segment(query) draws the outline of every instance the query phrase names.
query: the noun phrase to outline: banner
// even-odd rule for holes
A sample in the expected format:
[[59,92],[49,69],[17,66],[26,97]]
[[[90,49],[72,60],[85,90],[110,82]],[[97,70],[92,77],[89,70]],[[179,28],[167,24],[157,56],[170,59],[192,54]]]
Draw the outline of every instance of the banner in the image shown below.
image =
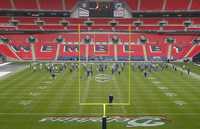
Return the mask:
[[89,17],[89,12],[87,3],[82,3],[80,7],[79,8],[79,16],[82,17]]
[[122,3],[115,3],[114,6],[114,17],[124,17],[124,11],[125,11]]

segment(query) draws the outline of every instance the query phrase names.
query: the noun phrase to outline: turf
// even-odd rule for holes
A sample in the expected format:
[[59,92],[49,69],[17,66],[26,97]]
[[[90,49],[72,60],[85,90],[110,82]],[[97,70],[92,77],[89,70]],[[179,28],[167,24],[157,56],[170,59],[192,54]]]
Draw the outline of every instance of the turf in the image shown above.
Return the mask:
[[[178,71],[176,72],[169,68],[161,72],[153,72],[148,79],[144,78],[143,73],[137,69],[129,71],[129,66],[127,63],[125,70],[119,75],[113,75],[111,80],[103,83],[99,83],[95,81],[95,75],[100,74],[95,72],[93,77],[86,78],[83,71],[71,73],[67,70],[62,73],[58,73],[55,80],[52,79],[49,73],[44,70],[38,70],[34,72],[28,68],[0,81],[0,129],[81,129],[100,129],[100,123],[80,123],[78,124],[74,122],[69,123],[55,122],[50,122],[46,123],[38,122],[43,118],[49,116],[64,116],[68,115],[75,116],[103,116],[103,109],[101,105],[93,106],[80,106],[79,103],[107,103],[107,95],[111,94],[116,97],[114,98],[115,103],[127,103],[129,100],[129,92],[130,94],[130,105],[126,106],[107,106],[106,111],[107,116],[117,115],[128,116],[141,116],[160,115],[165,116],[168,120],[166,124],[158,127],[136,127],[133,129],[139,129],[143,128],[147,129],[196,129],[200,128],[200,89],[199,80],[185,74],[181,75]],[[108,129],[126,129],[125,125],[117,123],[112,123],[108,125]],[[175,101],[181,101],[185,103],[181,106],[176,104]],[[168,96],[167,93],[173,93],[177,96]],[[130,87],[129,89],[129,75],[130,77]],[[110,72],[106,72],[106,74],[111,74]]]

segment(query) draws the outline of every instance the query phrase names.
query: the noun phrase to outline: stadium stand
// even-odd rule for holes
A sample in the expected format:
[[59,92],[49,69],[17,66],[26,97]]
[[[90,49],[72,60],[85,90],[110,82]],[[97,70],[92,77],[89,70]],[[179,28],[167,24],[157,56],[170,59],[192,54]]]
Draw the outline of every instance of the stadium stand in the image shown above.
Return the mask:
[[167,0],[166,10],[187,10],[189,3],[190,0]]
[[1,0],[0,9],[11,9],[12,8],[11,1],[9,0]]
[[[62,0],[51,0],[51,2],[48,1],[50,0],[39,0],[40,8],[40,10],[63,10],[62,5]],[[55,4],[52,4],[53,3]]]
[[0,48],[1,54],[2,54],[9,58],[16,59],[17,59],[16,55],[8,48],[6,44],[0,44]]
[[[129,57],[129,51],[131,56],[133,56],[134,60],[144,60],[144,52],[142,48],[143,45],[139,43],[138,38],[142,34],[136,34],[131,38],[130,45],[128,35],[119,35],[120,42],[117,46],[118,51],[117,52],[118,59],[121,60]],[[145,45],[146,53],[147,51],[147,56],[149,61],[154,60],[167,60],[168,49],[169,45],[165,40],[168,35],[150,34],[146,34],[148,41]],[[57,46],[55,40],[58,35],[54,34],[49,35],[45,34],[39,35],[34,36],[39,40],[35,44],[36,59],[41,60],[54,60],[56,55]],[[89,57],[97,56],[110,57],[110,58],[114,56],[114,45],[108,44],[110,42],[110,38],[114,35],[104,34],[96,34],[94,35],[90,35],[92,42],[89,46]],[[196,45],[193,49],[192,41],[196,36],[174,36],[175,40],[172,51],[172,58],[176,60],[178,59],[182,59],[186,56],[189,57],[193,57],[199,50],[199,45]],[[78,34],[64,34],[62,35],[67,44],[62,43],[61,46],[58,59],[61,60],[71,59],[79,56],[78,46],[79,41]],[[30,45],[27,40],[23,40],[28,38],[28,35],[10,35],[6,37],[8,37],[12,42],[8,44],[11,48],[15,47],[14,52],[22,59],[26,60],[31,59],[31,55]],[[80,50],[81,55],[80,56],[85,57],[85,50],[86,46],[83,41],[86,34],[82,34],[81,37],[81,45]],[[106,45],[105,50],[101,51],[95,53],[95,45]],[[6,45],[2,44],[1,49],[5,48],[5,49],[10,51],[6,53],[3,52],[6,56],[15,57]],[[68,49],[65,48],[68,47]]]
[[32,10],[37,10],[38,8],[36,0],[13,0],[15,7],[17,10],[29,9]]
[[76,4],[77,2],[77,0],[64,0],[64,4],[65,2],[64,7],[65,5],[64,10],[72,10]]
[[[192,42],[196,35],[192,33],[200,31],[200,17],[190,17],[190,14],[186,17],[176,16],[171,17],[167,16],[146,17],[140,16],[128,18],[121,18],[105,17],[101,18],[93,17],[81,17],[77,18],[72,16],[71,17],[59,16],[39,16],[35,15],[23,16],[19,15],[7,16],[0,15],[0,31],[8,33],[13,32],[25,34],[4,34],[3,36],[7,37],[10,41],[8,44],[1,43],[1,54],[17,60],[33,60],[34,52],[36,60],[70,60],[77,59],[80,51],[81,57],[83,60],[87,55],[89,59],[94,60],[95,56],[101,56],[109,60],[128,60],[128,56],[131,56],[132,60],[142,61],[146,60],[150,61],[155,60],[165,60],[169,59],[177,60],[189,57],[190,58],[198,54],[199,48],[199,44],[193,45]],[[200,6],[200,0],[156,0],[153,2],[148,2],[148,0],[126,0],[122,3],[126,3],[127,9],[132,13],[146,12],[150,15],[152,12],[181,11],[189,11],[193,10],[198,11]],[[46,11],[65,11],[69,10],[71,12],[78,6],[77,0],[51,0],[51,2],[48,0],[1,0],[0,9],[16,10]],[[92,44],[85,45],[83,41],[87,34],[80,33],[82,38],[78,39],[78,29],[80,24],[80,32],[88,32],[92,41]],[[31,46],[27,39],[33,32],[38,41]],[[117,45],[110,43],[112,36],[117,34],[120,40],[120,41]],[[58,45],[56,39],[60,33],[63,37],[64,41]],[[171,36],[172,35],[175,40],[172,44],[166,43],[166,38]],[[148,41],[143,44],[140,43],[139,38],[144,34]],[[126,33],[130,30],[136,32],[130,36]],[[77,45],[80,39],[80,49]],[[162,26],[161,22],[166,22],[166,24]],[[92,23],[91,25],[87,25],[88,21]],[[115,21],[116,25],[110,23]],[[122,34],[115,32],[126,32]],[[137,21],[142,24],[137,25]],[[186,22],[192,23],[187,25]],[[187,33],[187,35],[181,34],[183,33]],[[128,45],[130,41],[132,45]],[[151,31],[155,34],[150,34]],[[66,25],[62,24],[63,21]],[[27,32],[31,34],[26,34]],[[87,48],[88,54],[86,51]]]
[[200,7],[199,9],[200,5],[200,0],[192,0],[191,10],[200,10]]
[[141,0],[141,4],[142,2],[140,9],[141,10],[146,11],[147,10],[151,10],[152,12],[152,10],[156,11],[157,9],[157,11],[162,10],[164,0],[155,0],[152,2],[147,1],[149,0]]
[[[159,23],[164,20],[165,22],[166,20],[167,25],[163,27],[163,30],[167,30],[184,31],[185,27],[184,22],[189,20],[193,24],[189,27],[192,28],[197,28],[195,29],[188,29],[191,30],[199,30],[199,26],[195,26],[200,24],[200,18],[149,18],[142,18],[136,19],[132,18],[128,18],[122,19],[124,18],[108,19],[93,18],[89,20],[95,24],[93,24],[90,28],[92,30],[108,30],[106,31],[112,30],[113,27],[111,27],[110,22],[112,21],[116,21],[118,25],[113,28],[117,27],[116,28],[116,30],[123,31],[127,29],[129,25],[135,26],[133,25],[134,21],[141,21],[142,25],[138,27],[140,31],[145,30],[149,30],[153,31],[160,30],[159,25],[160,27]],[[43,26],[44,31],[45,30],[63,30],[67,29],[61,25],[61,20],[62,22],[63,18],[59,17],[43,17],[39,18],[35,17],[12,17],[12,18],[5,16],[1,16],[0,19],[0,29],[2,30],[6,30],[10,28],[13,28],[13,25],[9,23],[14,20],[15,21],[19,22],[20,23],[14,26],[17,26],[17,30],[39,30],[43,28],[40,26]],[[85,24],[85,22],[89,19],[77,18],[69,18],[63,20],[69,22],[68,23],[67,28],[70,31],[77,30],[77,25],[79,24],[81,25],[81,29],[86,30],[88,30],[88,28]],[[38,20],[44,22],[44,25],[39,25],[35,24]],[[133,28],[135,31],[134,27]]]

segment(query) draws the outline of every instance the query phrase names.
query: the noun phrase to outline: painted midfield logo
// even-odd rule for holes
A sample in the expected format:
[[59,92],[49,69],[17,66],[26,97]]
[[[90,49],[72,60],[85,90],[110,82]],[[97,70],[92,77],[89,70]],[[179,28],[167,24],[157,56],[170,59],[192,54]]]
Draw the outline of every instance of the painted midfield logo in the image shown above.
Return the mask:
[[107,82],[111,80],[112,80],[112,76],[107,74],[99,74],[95,76],[95,80],[100,83]]
[[[121,123],[126,125],[126,127],[145,127],[160,126],[165,124],[167,120],[165,117],[154,116],[150,116],[134,117],[128,117],[114,116],[116,117],[111,117],[107,118],[107,122],[110,123]],[[80,123],[87,123],[92,122],[92,123],[96,122],[97,123],[101,122],[101,119],[103,118],[97,117],[71,117],[65,116],[67,117],[47,117],[40,120],[40,122],[44,122],[47,123],[51,122],[58,123],[73,123],[71,122]]]

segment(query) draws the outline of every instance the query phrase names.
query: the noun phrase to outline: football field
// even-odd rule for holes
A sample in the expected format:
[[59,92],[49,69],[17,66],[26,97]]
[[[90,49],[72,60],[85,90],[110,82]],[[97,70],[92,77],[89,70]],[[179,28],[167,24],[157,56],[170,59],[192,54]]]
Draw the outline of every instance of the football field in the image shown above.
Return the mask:
[[[107,68],[104,72],[100,72],[97,70],[97,64],[88,64],[94,69],[94,73],[91,76],[87,77],[83,68],[83,66],[87,64],[80,64],[79,69],[72,71],[68,70],[71,64],[67,63],[67,68],[62,72],[56,73],[56,78],[52,79],[51,75],[47,70],[39,68],[39,64],[35,66],[38,68],[34,71],[28,67],[26,69],[11,75],[4,79],[0,80],[0,129],[84,129],[100,129],[101,125],[100,120],[103,114],[103,104],[106,104],[105,111],[107,117],[108,115],[108,129],[126,129],[130,128],[139,129],[200,129],[200,123],[200,69],[199,66],[191,67],[191,72],[195,73],[196,77],[194,77],[178,70],[176,71],[169,66],[163,70],[151,71],[147,78],[144,77],[144,73],[139,69],[137,64],[132,64],[126,63],[120,73],[117,72],[113,74],[111,72],[112,63],[107,63]],[[114,96],[113,105],[108,105],[108,96],[110,95]]]

